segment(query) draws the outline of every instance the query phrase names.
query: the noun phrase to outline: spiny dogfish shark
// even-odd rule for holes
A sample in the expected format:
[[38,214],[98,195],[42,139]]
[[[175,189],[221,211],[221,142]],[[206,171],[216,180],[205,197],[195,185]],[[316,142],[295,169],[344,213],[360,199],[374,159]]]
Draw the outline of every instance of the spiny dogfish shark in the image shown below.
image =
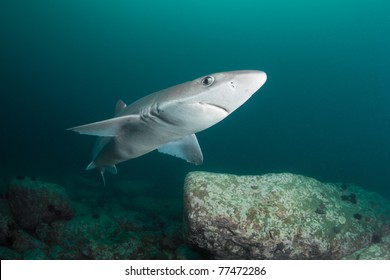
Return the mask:
[[191,163],[198,165],[203,164],[203,155],[195,134],[212,126],[224,119],[249,99],[265,82],[267,78],[265,72],[254,70],[223,72],[212,74],[153,93],[138,100],[128,106],[121,100],[117,102],[114,117],[109,119],[84,125],[74,127],[67,129],[77,133],[98,136],[93,152],[92,162],[87,166],[87,170],[96,168],[100,172],[105,186],[104,170],[108,170],[115,175],[117,171],[116,164],[131,159],[139,157],[156,149],[160,152],[181,158]]

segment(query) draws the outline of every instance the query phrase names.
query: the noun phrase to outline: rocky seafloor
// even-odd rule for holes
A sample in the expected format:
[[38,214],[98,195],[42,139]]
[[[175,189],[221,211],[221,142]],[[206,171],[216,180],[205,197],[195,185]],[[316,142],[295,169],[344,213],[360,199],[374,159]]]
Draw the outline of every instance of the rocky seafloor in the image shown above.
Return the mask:
[[120,181],[105,187],[93,181],[79,177],[74,178],[70,177],[61,180],[61,185],[42,181],[38,178],[22,177],[13,178],[3,189],[3,193],[0,200],[0,259],[200,259],[199,255],[188,247],[183,237],[182,198],[157,195],[153,191],[156,186],[149,182],[133,181]]
[[184,198],[157,194],[153,190],[158,187],[147,181],[119,181],[105,188],[80,177],[69,177],[56,182],[30,177],[16,177],[9,181],[1,180],[0,217],[0,259],[199,259],[203,258],[218,259],[390,259],[390,202],[377,194],[369,192],[352,184],[332,183],[322,183],[312,178],[286,173],[257,176],[240,176],[202,172],[190,172],[184,181]]

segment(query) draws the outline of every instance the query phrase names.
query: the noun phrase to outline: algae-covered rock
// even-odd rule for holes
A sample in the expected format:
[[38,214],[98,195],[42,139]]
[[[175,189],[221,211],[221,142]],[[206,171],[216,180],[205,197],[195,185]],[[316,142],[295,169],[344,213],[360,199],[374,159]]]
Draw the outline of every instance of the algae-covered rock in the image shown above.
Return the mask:
[[0,214],[0,245],[8,246],[13,242],[14,238],[14,230],[15,226],[14,222],[11,217],[7,216],[9,215]]
[[352,254],[345,257],[342,259],[355,260],[390,260],[390,235],[388,235],[383,238],[382,238],[378,236],[377,242],[367,247],[357,251]]
[[29,178],[23,179],[16,179],[11,182],[7,193],[7,197],[11,213],[17,223],[23,228],[29,230],[34,228],[41,223],[49,223],[58,220],[70,219],[73,216],[73,212],[69,198],[64,188],[56,184],[47,183]]
[[47,245],[41,241],[37,239],[28,233],[22,230],[19,229],[14,231],[14,238],[11,248],[19,252],[23,252],[27,250],[43,249],[47,249]]
[[82,247],[83,254],[87,256],[91,259],[108,260],[139,259],[139,252],[143,252],[147,251],[147,250],[137,236],[133,234],[126,234],[121,237],[120,241],[110,244],[99,242],[101,243],[89,243]]
[[17,260],[22,259],[22,255],[18,252],[14,250],[10,249],[6,247],[0,246],[0,259],[3,260]]
[[47,255],[45,250],[38,248],[34,248],[36,249],[30,249],[23,252],[23,259],[26,260],[45,260],[49,259]]
[[75,246],[71,246],[63,247],[59,245],[55,245],[55,246],[50,247],[48,251],[48,255],[49,259],[58,260],[76,260],[89,259],[88,257],[84,255],[80,252],[80,248]]
[[94,216],[90,215],[78,216],[69,221],[56,221],[49,225],[44,223],[37,227],[36,232],[39,239],[51,245],[80,246],[90,243],[94,243],[98,242],[108,243],[112,242],[120,232],[121,230],[118,224],[110,217],[105,215]]
[[211,254],[214,258],[233,259],[339,259],[372,243],[373,237],[379,233],[383,235],[389,232],[390,214],[390,202],[376,194],[367,192],[358,186],[323,183],[308,177],[290,174],[268,174],[261,176],[238,176],[226,174],[217,174],[202,172],[192,172],[187,175],[185,182],[185,214],[187,240],[193,245]]

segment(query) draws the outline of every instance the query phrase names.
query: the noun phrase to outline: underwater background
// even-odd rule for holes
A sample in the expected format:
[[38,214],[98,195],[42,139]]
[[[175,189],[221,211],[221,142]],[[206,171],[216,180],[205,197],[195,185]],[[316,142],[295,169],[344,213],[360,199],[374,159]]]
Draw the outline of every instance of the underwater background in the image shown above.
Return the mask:
[[[0,117],[1,121],[0,176],[5,186],[14,176],[32,176],[60,184],[73,176],[95,182],[93,191],[107,193],[111,185],[124,181],[147,182],[149,196],[182,200],[184,176],[193,170],[239,174],[257,174],[289,172],[316,178],[321,181],[353,183],[390,198],[390,69],[390,2],[383,0],[368,1],[286,1],[193,1],[85,1],[26,1],[15,0],[0,2]],[[264,86],[239,109],[219,124],[197,134],[204,157],[203,166],[194,166],[182,160],[154,152],[118,165],[118,175],[106,174],[107,185],[104,190],[98,172],[84,170],[90,160],[95,138],[66,131],[67,128],[113,117],[115,102],[121,98],[128,104],[150,93],[212,73],[245,69],[264,70],[269,78]],[[69,190],[79,186],[66,183]]]

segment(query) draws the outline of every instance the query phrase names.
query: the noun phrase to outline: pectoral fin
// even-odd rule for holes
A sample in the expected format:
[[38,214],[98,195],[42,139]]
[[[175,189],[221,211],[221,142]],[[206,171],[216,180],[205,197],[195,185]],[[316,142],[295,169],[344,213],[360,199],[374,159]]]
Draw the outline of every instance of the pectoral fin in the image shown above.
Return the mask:
[[71,130],[80,134],[84,134],[105,137],[113,137],[117,135],[121,128],[125,125],[134,123],[139,121],[139,115],[127,115],[118,117],[102,121],[84,125],[70,128],[66,130]]
[[162,153],[168,154],[173,156],[178,157],[196,165],[199,165],[203,163],[203,157],[202,152],[195,134],[190,135],[176,141],[171,142],[164,145],[158,148],[158,151]]

